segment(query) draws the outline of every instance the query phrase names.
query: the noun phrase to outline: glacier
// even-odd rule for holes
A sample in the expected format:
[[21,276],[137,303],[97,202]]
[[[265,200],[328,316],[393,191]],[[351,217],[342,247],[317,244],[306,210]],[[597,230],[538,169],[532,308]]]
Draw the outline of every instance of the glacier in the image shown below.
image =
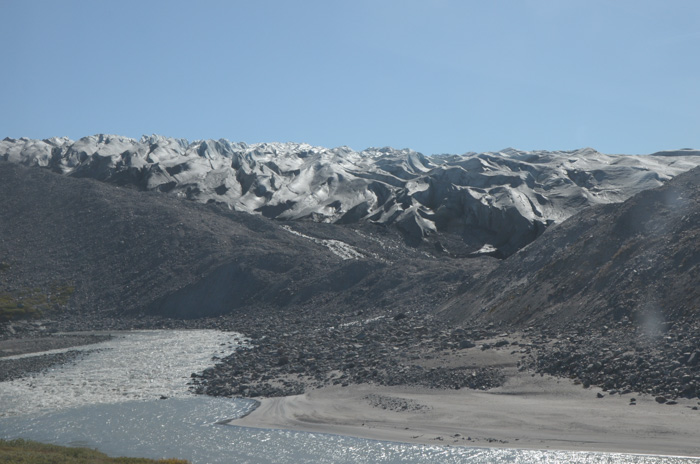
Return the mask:
[[367,222],[394,226],[403,232],[407,242],[417,244],[434,233],[457,235],[475,255],[482,254],[505,257],[533,241],[550,225],[561,222],[582,209],[595,204],[621,202],[643,190],[656,187],[673,177],[700,164],[700,151],[688,149],[645,155],[607,155],[590,148],[566,151],[523,151],[510,148],[495,152],[426,156],[410,149],[370,148],[357,152],[348,147],[325,148],[302,143],[235,143],[224,139],[194,141],[151,135],[136,139],[115,135],[97,134],[74,141],[66,137],[56,137],[44,140],[6,138],[0,142],[0,160],[45,168],[69,176],[91,178],[119,185],[166,193],[198,202],[223,204],[232,209],[280,220],[299,220],[343,224]]

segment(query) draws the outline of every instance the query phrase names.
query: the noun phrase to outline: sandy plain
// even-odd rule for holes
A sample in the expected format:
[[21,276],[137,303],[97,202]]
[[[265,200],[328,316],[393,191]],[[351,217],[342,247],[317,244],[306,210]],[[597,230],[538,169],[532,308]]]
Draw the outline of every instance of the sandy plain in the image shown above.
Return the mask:
[[[260,399],[260,406],[246,417],[231,421],[231,425],[250,427],[284,429],[345,435],[380,440],[438,445],[611,452],[700,457],[700,413],[697,400],[678,399],[676,405],[658,404],[652,396],[635,394],[611,395],[597,388],[584,388],[570,380],[518,370],[516,364],[519,357],[505,350],[471,351],[469,362],[475,365],[502,367],[508,378],[503,386],[487,391],[467,390],[441,390],[411,387],[388,387],[369,384],[325,387],[308,391],[304,395]],[[451,361],[464,363],[464,359]]]

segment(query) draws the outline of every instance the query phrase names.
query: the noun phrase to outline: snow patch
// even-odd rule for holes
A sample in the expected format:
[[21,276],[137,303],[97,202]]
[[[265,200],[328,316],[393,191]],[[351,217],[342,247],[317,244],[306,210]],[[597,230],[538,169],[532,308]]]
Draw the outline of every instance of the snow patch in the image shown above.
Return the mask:
[[334,254],[344,260],[361,259],[365,258],[365,255],[360,252],[350,245],[341,241],[330,239],[320,239],[306,235],[292,229],[291,227],[284,225],[282,228],[292,234],[312,241],[326,247]]
[[473,255],[488,255],[497,252],[497,250],[493,245],[489,244],[486,244],[483,246],[478,250],[470,254]]

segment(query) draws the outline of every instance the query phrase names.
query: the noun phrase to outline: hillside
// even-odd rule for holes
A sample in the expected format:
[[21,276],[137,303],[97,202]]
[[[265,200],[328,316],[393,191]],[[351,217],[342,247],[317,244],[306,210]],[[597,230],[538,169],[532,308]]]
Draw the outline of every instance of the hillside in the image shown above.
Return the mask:
[[444,256],[440,261],[422,248],[407,247],[399,234],[380,226],[342,227],[329,224],[281,223],[256,215],[236,212],[216,205],[205,205],[154,192],[141,192],[88,179],[64,176],[48,171],[0,161],[0,304],[4,317],[43,314],[49,316],[84,314],[121,315],[147,313],[190,318],[272,308],[291,310],[310,306],[318,311],[352,311],[379,308],[422,308],[448,297],[459,281],[469,278],[491,262],[491,258],[461,261]]
[[700,170],[696,168],[675,178],[661,187],[639,193],[623,203],[592,207],[549,229],[537,240],[504,261],[488,275],[463,287],[460,294],[441,308],[441,314],[454,320],[465,322],[476,320],[502,321],[514,325],[576,325],[592,327],[628,320],[643,328],[656,329],[664,325],[685,320],[696,321],[700,306]]
[[[233,354],[198,378],[200,391],[214,395],[295,395],[312,386],[373,382],[380,385],[418,385],[433,388],[492,388],[505,382],[505,369],[479,371],[474,360],[505,352],[518,357],[517,371],[527,378],[546,373],[571,379],[585,388],[598,386],[608,393],[598,392],[590,397],[601,399],[614,395],[628,398],[632,407],[638,405],[632,391],[652,395],[657,403],[676,405],[678,397],[695,398],[700,397],[699,290],[700,241],[700,167],[678,176],[660,188],[641,192],[623,203],[591,207],[552,227],[531,244],[470,281],[463,281],[457,295],[444,305],[436,304],[436,316],[357,321],[357,325],[329,333],[327,326],[305,330],[303,346],[295,338],[268,328],[258,331],[266,335],[244,358]],[[309,379],[307,385],[287,381],[291,373],[303,373]],[[255,373],[273,373],[272,379],[282,379],[280,388]],[[281,353],[290,361],[279,363]],[[303,361],[311,353],[313,364]],[[343,362],[347,354],[352,362]]]

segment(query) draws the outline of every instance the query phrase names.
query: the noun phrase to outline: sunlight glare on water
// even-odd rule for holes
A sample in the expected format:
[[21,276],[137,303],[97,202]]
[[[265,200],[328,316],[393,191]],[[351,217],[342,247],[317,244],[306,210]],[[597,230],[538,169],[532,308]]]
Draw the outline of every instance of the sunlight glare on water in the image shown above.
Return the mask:
[[0,416],[45,412],[61,408],[100,403],[112,403],[133,400],[157,399],[161,396],[178,397],[190,395],[187,386],[191,374],[214,364],[212,356],[223,356],[244,342],[242,336],[238,333],[209,330],[156,330],[151,331],[117,332],[112,340],[79,348],[89,353],[77,363],[56,367],[43,374],[7,382],[0,383]]
[[219,424],[223,420],[241,416],[255,406],[252,400],[202,397],[164,399],[77,407],[44,415],[38,421],[19,416],[0,419],[0,436],[19,436],[46,442],[93,447],[113,455],[142,456],[157,458],[175,457],[187,459],[196,464],[247,464],[298,463],[341,464],[359,463],[476,464],[512,463],[525,464],[686,464],[699,462],[693,459],[582,452],[520,450],[433,446],[368,440],[336,435],[282,430],[256,429]]
[[[225,420],[239,417],[251,411],[257,402],[244,399],[215,398],[193,395],[188,390],[189,375],[213,364],[212,356],[230,353],[243,340],[239,334],[210,331],[142,331],[120,334],[114,340],[90,347],[100,349],[89,353],[81,361],[27,379],[0,383],[0,432],[0,438],[23,438],[58,444],[96,448],[111,455],[158,458],[176,457],[189,460],[194,464],[351,463],[486,464],[502,463],[543,464],[565,463],[586,464],[697,464],[700,459],[578,452],[495,449],[437,446],[377,441],[328,434],[268,429],[256,429],[220,424]],[[169,398],[159,401],[161,395]]]

